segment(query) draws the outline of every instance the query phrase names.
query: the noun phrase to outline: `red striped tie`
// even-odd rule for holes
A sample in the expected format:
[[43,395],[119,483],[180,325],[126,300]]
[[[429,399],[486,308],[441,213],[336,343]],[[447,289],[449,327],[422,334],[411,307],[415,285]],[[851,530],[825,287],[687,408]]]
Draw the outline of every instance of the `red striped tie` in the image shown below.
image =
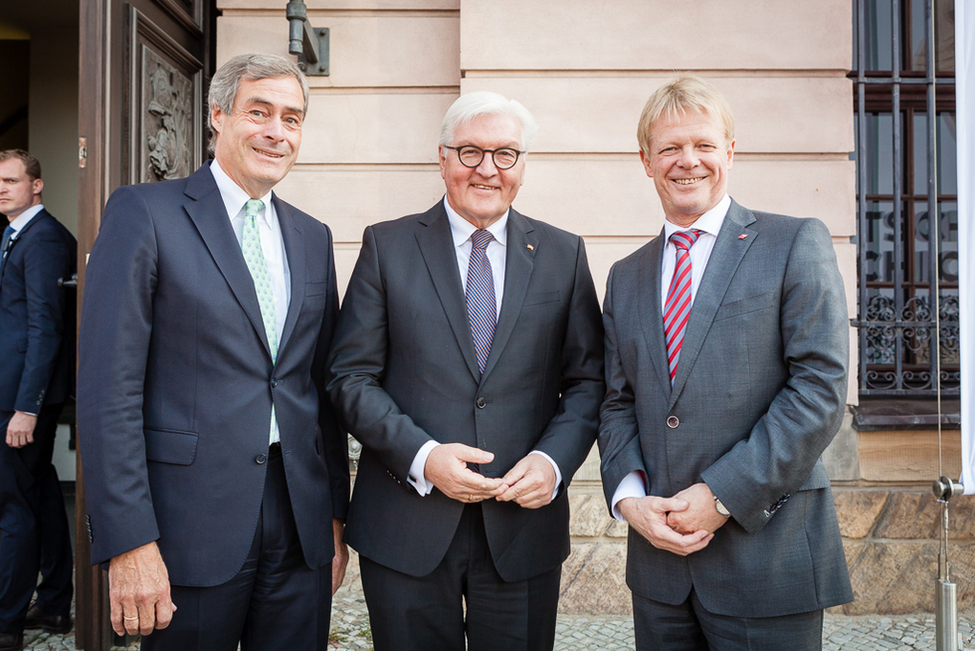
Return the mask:
[[669,238],[676,248],[676,265],[665,302],[663,319],[667,349],[671,384],[674,382],[685,330],[691,309],[692,268],[689,250],[697,240],[701,232],[700,230],[674,232]]

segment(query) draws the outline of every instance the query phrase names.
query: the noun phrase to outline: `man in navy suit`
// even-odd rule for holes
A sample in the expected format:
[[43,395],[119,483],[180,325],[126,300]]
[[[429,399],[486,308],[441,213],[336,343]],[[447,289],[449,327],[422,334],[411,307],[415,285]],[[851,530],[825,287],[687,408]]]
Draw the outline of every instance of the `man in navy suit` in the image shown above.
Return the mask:
[[331,594],[341,584],[348,556],[342,537],[350,485],[346,437],[337,425],[324,389],[325,363],[338,307],[330,230],[324,224],[280,200],[270,191],[289,171],[297,157],[308,98],[307,81],[293,62],[274,55],[242,55],[229,60],[213,77],[209,97],[213,160],[181,180],[119,188],[110,199],[86,270],[80,338],[78,416],[93,564],[108,562],[112,625],[117,633],[143,634],[142,649],[198,649],[207,651],[323,649],[327,647]]
[[[0,426],[5,435],[0,445],[0,651],[22,650],[25,624],[62,633],[70,629],[72,555],[68,524],[57,475],[52,459],[58,417],[72,389],[74,348],[74,304],[58,280],[70,278],[76,267],[76,240],[42,205],[43,182],[38,160],[25,150],[0,151],[0,212],[10,220],[3,237],[0,276]],[[45,570],[35,606],[30,606],[43,556]]]

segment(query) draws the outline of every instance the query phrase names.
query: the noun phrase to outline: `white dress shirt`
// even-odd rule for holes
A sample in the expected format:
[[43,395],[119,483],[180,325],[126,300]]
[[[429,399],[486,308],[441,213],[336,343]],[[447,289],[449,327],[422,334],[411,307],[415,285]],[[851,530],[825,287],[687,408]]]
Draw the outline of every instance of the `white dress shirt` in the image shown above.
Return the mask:
[[[275,325],[279,338],[283,332],[290,302],[290,273],[280,225],[270,191],[264,196],[259,198],[264,204],[256,219],[262,250],[268,270],[272,291],[275,314]],[[251,197],[224,172],[216,160],[212,160],[210,169],[224,203],[238,242],[242,245],[242,239],[245,214],[244,206]],[[272,408],[270,443],[281,441],[276,418]]]
[[[506,227],[509,211],[505,211],[502,217],[486,228],[494,238],[488,245],[486,254],[490,263],[494,280],[497,315],[500,316],[502,304],[506,261]],[[445,195],[443,204],[447,214],[458,263],[462,289],[466,292],[467,273],[473,244],[470,238],[478,228],[461,216],[451,207]],[[431,451],[441,443],[434,440],[427,442],[419,449],[411,465],[407,481],[424,497],[434,489],[432,483],[427,481],[424,474],[426,461]],[[538,454],[550,462],[556,474],[556,486],[553,498],[557,493],[562,477],[559,467],[549,455],[540,451],[533,451],[529,454]]]
[[[29,223],[31,219],[44,209],[43,204],[37,204],[22,211],[19,215],[9,222],[9,226],[13,229],[10,239],[10,244],[7,246],[12,246],[13,241],[19,236],[19,232]],[[4,258],[8,255],[6,250],[1,253]]]
[[[666,220],[664,226],[665,245],[663,251],[661,273],[661,312],[665,309],[666,298],[676,265],[676,246],[669,240],[672,234],[679,231],[697,230],[701,232],[697,240],[690,250],[692,275],[691,280],[691,302],[692,306],[717,236],[724,221],[731,204],[731,198],[726,194],[714,207],[703,214],[688,228],[681,228]],[[624,521],[617,508],[618,503],[628,497],[647,497],[646,479],[641,471],[633,471],[622,480],[614,493],[612,500],[612,513],[617,520]]]

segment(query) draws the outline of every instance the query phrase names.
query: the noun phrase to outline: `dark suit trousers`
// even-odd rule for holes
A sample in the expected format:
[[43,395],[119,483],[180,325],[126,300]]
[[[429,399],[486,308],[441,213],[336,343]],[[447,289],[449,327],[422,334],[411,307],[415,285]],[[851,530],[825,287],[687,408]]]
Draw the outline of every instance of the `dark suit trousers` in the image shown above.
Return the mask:
[[701,604],[694,589],[683,604],[671,605],[644,598],[634,593],[633,599],[636,651],[766,651],[776,649],[787,649],[791,651],[818,651],[822,648],[823,610],[777,617],[757,618],[728,617],[708,612]]
[[[327,651],[331,597],[331,563],[313,571],[306,565],[298,537],[280,451],[271,451],[268,456],[267,474],[261,509],[252,547],[240,571],[229,582],[213,587],[171,586],[171,597],[177,609],[169,626],[142,639],[142,651],[236,651],[239,640],[242,651]],[[205,533],[200,539],[201,546],[207,544]]]
[[554,645],[561,567],[520,582],[507,583],[498,575],[488,547],[480,504],[466,505],[454,537],[443,561],[430,575],[414,577],[393,570],[360,556],[361,579],[370,617],[374,647],[378,651],[483,651],[551,650]]
[[[36,586],[38,590],[38,605],[46,615],[69,615],[72,594],[72,569],[73,561],[68,523],[57,473],[51,462],[58,420],[63,404],[44,406],[39,414],[34,433],[34,442],[19,449],[10,448],[5,442],[7,426],[14,412],[0,412],[0,546],[0,633],[22,633],[27,611]],[[41,585],[37,587],[37,576],[43,559],[45,573]]]

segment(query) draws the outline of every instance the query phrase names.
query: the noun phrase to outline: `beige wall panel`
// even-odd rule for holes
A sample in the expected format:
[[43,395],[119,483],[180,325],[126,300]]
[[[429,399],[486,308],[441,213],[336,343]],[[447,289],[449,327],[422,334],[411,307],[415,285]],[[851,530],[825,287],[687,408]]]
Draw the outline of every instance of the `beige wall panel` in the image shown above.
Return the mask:
[[641,0],[617,0],[601,3],[590,0],[494,0],[461,0],[462,66],[465,70],[627,69],[646,70],[703,69],[848,69],[852,56],[852,12],[849,0],[829,0],[794,2],[772,2],[768,0],[707,1],[694,3],[664,3]]
[[590,237],[585,239],[586,249],[591,273],[600,304],[603,302],[609,271],[614,263],[634,252],[649,241],[651,237],[615,238]]
[[274,189],[282,198],[329,225],[337,242],[359,242],[364,228],[370,224],[397,218],[407,214],[425,211],[444,195],[444,185],[437,168],[430,166],[418,166],[414,169],[406,168],[385,169],[375,168],[323,170],[297,167]]
[[336,93],[312,94],[309,106],[309,114],[305,123],[299,162],[304,163],[438,163],[437,147],[442,117],[458,94],[451,92],[436,94],[340,94]]
[[356,261],[358,257],[361,246],[358,242],[352,243],[337,243],[333,246],[336,268],[337,283],[340,301],[343,299]]
[[[510,77],[470,76],[461,83],[462,92],[491,90],[521,101],[533,114],[541,126],[533,147],[533,151],[570,152],[625,152],[637,150],[636,128],[643,106],[650,94],[674,75],[668,73],[663,75],[591,77]],[[802,153],[850,152],[854,145],[851,81],[843,77],[713,77],[709,79],[727,98],[736,116],[736,152]]]
[[[631,161],[622,158],[604,159],[534,159],[529,162],[525,182],[514,204],[520,211],[579,234],[621,236],[657,234],[663,222],[663,212],[651,180],[646,175],[637,157],[634,153]],[[739,158],[733,168],[729,189],[733,197],[748,208],[801,216],[813,216],[821,218],[836,236],[852,236],[854,227],[853,184],[853,163],[843,160],[752,160]]]
[[[378,10],[430,11],[459,10],[460,0],[304,0],[309,12],[313,17],[316,10],[340,11],[359,10]],[[279,10],[282,4],[280,0],[218,0],[217,4],[219,9],[226,11],[239,9],[256,10]],[[319,26],[312,20],[313,27]]]
[[[330,27],[330,77],[309,77],[311,87],[458,86],[460,82],[459,59],[459,22],[457,16],[389,15],[378,14],[358,16],[324,15],[312,17],[312,24],[317,28]],[[235,15],[218,18],[217,37],[217,66],[238,54],[256,51],[288,55],[288,23],[284,15],[284,2],[280,3],[280,17]]]
[[735,164],[728,190],[737,201],[748,208],[803,217],[816,217],[824,221],[834,237],[847,237],[855,234],[855,163],[847,160],[807,160],[791,161],[738,159]]

